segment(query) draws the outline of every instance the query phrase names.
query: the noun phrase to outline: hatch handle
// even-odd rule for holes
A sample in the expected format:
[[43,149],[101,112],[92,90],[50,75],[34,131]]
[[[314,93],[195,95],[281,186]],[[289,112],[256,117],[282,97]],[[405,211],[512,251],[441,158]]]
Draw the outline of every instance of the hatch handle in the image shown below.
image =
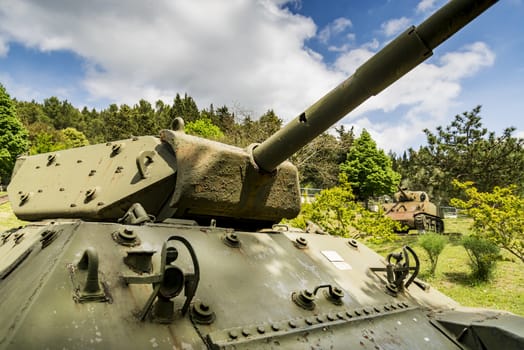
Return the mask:
[[140,174],[143,180],[150,176],[150,174],[148,170],[148,168],[154,161],[154,157],[156,153],[156,152],[148,150],[139,153],[136,159],[136,163]]

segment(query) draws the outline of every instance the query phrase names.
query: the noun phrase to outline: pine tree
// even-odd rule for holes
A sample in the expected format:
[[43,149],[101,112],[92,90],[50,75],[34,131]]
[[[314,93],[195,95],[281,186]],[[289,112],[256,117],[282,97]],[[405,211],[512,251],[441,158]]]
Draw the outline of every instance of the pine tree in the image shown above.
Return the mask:
[[349,182],[357,199],[367,202],[372,197],[392,193],[400,180],[400,175],[392,169],[392,161],[382,150],[377,148],[375,141],[371,138],[370,134],[364,129],[359,137],[354,142],[347,156],[347,160],[340,165],[340,170],[346,174]]
[[450,198],[461,196],[461,191],[453,187],[452,182],[455,178],[462,182],[470,181],[474,182],[477,189],[482,192],[491,192],[495,186],[504,187],[515,184],[519,193],[524,193],[524,139],[512,136],[516,129],[512,127],[504,129],[502,136],[497,136],[482,125],[480,113],[482,107],[478,106],[471,111],[456,115],[451,124],[445,127],[438,126],[435,133],[425,129],[428,145],[420,148],[417,152],[410,152],[410,160],[405,174],[417,188],[431,192],[432,196],[438,202],[443,204],[448,203]]

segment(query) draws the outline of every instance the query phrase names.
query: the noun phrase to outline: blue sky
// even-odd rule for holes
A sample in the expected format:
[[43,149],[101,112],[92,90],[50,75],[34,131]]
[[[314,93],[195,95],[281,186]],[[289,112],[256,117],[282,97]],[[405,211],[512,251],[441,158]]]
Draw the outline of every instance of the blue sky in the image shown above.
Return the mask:
[[[170,103],[177,92],[190,94],[200,107],[227,105],[239,115],[257,116],[272,108],[284,120],[290,120],[352,73],[354,69],[410,25],[420,23],[446,1],[430,0],[384,0],[362,1],[332,0],[252,0],[222,1],[218,0],[184,1],[167,0],[147,1],[94,0],[89,2],[65,0],[0,0],[0,81],[15,99],[40,101],[51,96],[66,99],[78,107],[106,108],[110,103],[134,105],[142,97],[154,103],[158,98]],[[524,137],[524,23],[524,0],[505,0],[499,2],[452,38],[434,50],[434,56],[378,96],[372,98],[343,119],[340,123],[369,131],[382,149],[401,152],[408,147],[417,147],[426,141],[421,129],[449,124],[454,116],[482,104],[483,125],[499,134],[505,127],[516,126],[518,135]]]

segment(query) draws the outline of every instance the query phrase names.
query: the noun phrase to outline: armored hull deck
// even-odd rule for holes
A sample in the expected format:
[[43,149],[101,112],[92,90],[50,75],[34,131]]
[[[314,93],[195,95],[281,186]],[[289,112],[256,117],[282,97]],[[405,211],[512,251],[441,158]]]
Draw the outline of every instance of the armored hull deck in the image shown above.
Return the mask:
[[[0,348],[28,349],[41,347],[73,349],[165,348],[169,349],[226,348],[330,348],[404,348],[451,349],[460,348],[453,335],[439,319],[458,305],[452,300],[418,282],[393,296],[388,292],[386,272],[373,270],[386,267],[386,261],[361,243],[338,237],[271,230],[264,232],[245,232],[213,227],[196,226],[191,222],[146,224],[141,226],[73,220],[31,225],[5,239],[0,251],[3,257],[13,250],[23,249],[15,255],[24,257],[1,267],[3,279],[0,284],[0,307],[6,316],[0,319]],[[513,317],[499,312],[477,312],[476,319]],[[98,279],[94,288],[89,290],[90,274]],[[164,296],[152,303],[151,295]]]

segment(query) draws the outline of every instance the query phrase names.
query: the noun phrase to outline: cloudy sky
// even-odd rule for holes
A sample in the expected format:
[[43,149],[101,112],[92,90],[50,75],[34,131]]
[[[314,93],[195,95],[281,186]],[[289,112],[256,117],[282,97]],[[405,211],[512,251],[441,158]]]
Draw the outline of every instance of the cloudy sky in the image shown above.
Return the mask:
[[[142,97],[154,103],[158,98],[171,103],[176,93],[187,93],[194,98],[200,108],[226,105],[239,114],[248,114],[256,117],[271,108],[285,121],[293,118],[352,73],[358,66],[411,24],[418,24],[446,1],[440,0],[385,0],[363,1],[331,0],[128,0],[124,1],[106,0],[76,1],[70,0],[0,0],[0,80],[12,97],[22,100],[42,100],[51,96],[66,99],[79,108],[85,106],[102,109],[112,103],[133,105]],[[505,0],[496,4],[467,27],[435,50],[431,58],[381,94],[372,98],[343,119],[340,123],[369,131],[381,148],[398,152],[425,143],[422,129],[448,124],[455,115],[481,105],[484,125],[499,134],[507,126],[516,126],[519,135],[524,137],[524,0]]]

